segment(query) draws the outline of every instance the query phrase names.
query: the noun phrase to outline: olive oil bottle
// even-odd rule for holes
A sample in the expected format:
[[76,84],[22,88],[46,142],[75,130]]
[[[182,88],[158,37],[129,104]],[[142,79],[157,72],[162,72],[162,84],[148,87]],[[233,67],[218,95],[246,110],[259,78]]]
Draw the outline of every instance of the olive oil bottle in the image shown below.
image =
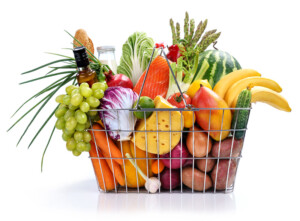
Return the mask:
[[97,76],[96,72],[91,69],[89,65],[90,63],[88,57],[88,55],[84,46],[80,46],[82,47],[77,47],[73,49],[73,51],[74,55],[78,70],[77,77],[77,81],[79,85],[84,82],[88,83],[90,87],[91,87],[93,83],[98,82]]

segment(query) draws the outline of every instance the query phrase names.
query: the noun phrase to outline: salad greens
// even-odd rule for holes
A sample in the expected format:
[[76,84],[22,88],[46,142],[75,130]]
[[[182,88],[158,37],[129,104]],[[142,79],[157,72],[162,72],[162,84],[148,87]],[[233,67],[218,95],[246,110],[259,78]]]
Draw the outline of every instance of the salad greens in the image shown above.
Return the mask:
[[[117,73],[123,74],[130,78],[134,86],[140,77],[146,69],[149,63],[152,52],[154,46],[154,42],[152,38],[147,37],[146,33],[142,32],[136,32],[129,36],[127,40],[122,47],[122,55],[120,60],[120,64],[117,69]],[[155,52],[154,57],[157,56]]]

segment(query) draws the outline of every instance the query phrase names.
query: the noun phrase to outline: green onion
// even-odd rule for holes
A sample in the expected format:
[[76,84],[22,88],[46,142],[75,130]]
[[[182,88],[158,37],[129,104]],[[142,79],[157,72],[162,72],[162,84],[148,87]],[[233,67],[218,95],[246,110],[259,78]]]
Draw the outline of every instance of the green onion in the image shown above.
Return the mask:
[[[21,75],[25,75],[34,72],[43,70],[47,67],[51,69],[46,70],[44,75],[40,76],[24,81],[20,83],[22,85],[37,82],[46,79],[50,82],[49,85],[44,88],[33,95],[20,105],[20,107],[16,110],[12,116],[13,117],[19,112],[31,101],[43,95],[46,95],[37,102],[21,115],[10,127],[7,131],[9,131],[12,129],[23,119],[30,113],[38,107],[39,107],[29,122],[26,128],[23,132],[17,143],[17,147],[21,143],[22,139],[30,128],[32,124],[42,111],[46,111],[45,107],[49,102],[56,94],[62,87],[69,83],[74,85],[78,84],[76,79],[77,69],[76,63],[74,58],[70,56],[51,52],[47,52],[45,53],[61,58],[47,63],[25,72],[21,73]],[[98,74],[98,79],[105,80],[105,76],[103,72],[109,71],[110,69],[107,65],[103,65],[88,49],[86,50],[89,52],[88,56],[91,62],[90,65],[93,70]],[[32,145],[41,132],[49,122],[52,118],[58,106],[53,110],[51,111],[39,128],[29,143],[28,148]],[[42,156],[41,163],[41,170],[42,172],[45,154],[51,141],[55,128],[54,126],[47,143]],[[65,31],[68,34],[77,42],[82,45],[77,39],[72,36],[69,32]],[[62,48],[69,51],[74,49],[71,48]],[[57,79],[58,76],[62,76],[61,78]]]

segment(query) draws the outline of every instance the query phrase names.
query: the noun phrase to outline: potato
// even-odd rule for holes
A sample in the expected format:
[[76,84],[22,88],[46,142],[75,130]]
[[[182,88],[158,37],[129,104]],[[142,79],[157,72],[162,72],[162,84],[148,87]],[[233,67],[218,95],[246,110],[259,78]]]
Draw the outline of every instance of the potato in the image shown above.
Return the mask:
[[[199,170],[195,168],[194,169],[194,190],[199,191],[203,191],[204,187],[204,180],[205,182],[205,190],[206,190],[212,187],[212,181],[208,174],[207,173],[205,177],[205,174]],[[193,168],[191,167],[187,167],[182,170],[182,182],[188,187],[192,189],[193,184],[192,186]]]
[[212,152],[211,153],[213,157],[218,157],[219,148],[219,144],[220,146],[220,157],[230,157],[231,146],[233,146],[232,151],[232,156],[235,157],[239,156],[240,151],[242,150],[243,144],[243,139],[237,140],[235,138],[232,145],[232,139],[234,138],[230,137],[232,138],[226,138],[225,140],[221,141],[221,145],[218,143],[220,142],[215,142],[212,148]]
[[[208,153],[210,152],[212,147],[212,143],[211,139],[206,132],[194,132],[194,136],[192,131],[193,129],[193,128],[189,128],[191,132],[189,132],[187,137],[186,144],[191,155],[192,154],[193,156],[193,151],[195,157],[201,157],[206,156],[208,149]],[[195,131],[199,131],[202,129],[198,128],[200,127],[194,126],[194,128]],[[193,150],[193,138],[194,139],[194,152]],[[207,148],[207,144],[208,142],[208,146]]]
[[[206,172],[210,172],[213,168],[216,162],[216,159],[197,159],[196,162],[196,164],[199,170],[202,170],[200,171],[205,172],[205,166],[206,168]],[[208,157],[211,157],[211,154],[209,154]],[[207,164],[207,166],[205,165]],[[207,163],[206,162],[207,160]]]
[[[217,179],[216,188],[218,190],[223,190],[226,188],[227,174],[228,170],[228,166],[230,165],[229,173],[228,174],[228,179],[227,188],[231,186],[233,184],[235,177],[237,166],[236,160],[233,159],[231,160],[232,161],[228,160],[222,159],[224,160],[219,160],[219,166],[217,163],[214,167],[213,171],[211,172],[211,176],[213,183],[212,185],[215,186],[216,177],[217,167],[218,167]],[[229,161],[230,161],[230,163],[229,165]]]

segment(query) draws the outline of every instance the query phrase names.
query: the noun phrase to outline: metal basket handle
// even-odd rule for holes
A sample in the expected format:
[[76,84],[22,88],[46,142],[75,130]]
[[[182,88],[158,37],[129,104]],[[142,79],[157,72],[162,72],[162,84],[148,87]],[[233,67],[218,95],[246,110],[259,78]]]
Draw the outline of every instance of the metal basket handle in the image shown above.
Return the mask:
[[[170,70],[171,70],[172,75],[176,83],[178,89],[180,93],[185,106],[186,107],[190,108],[189,104],[188,106],[187,104],[180,87],[178,83],[175,75],[172,69],[168,59],[163,49],[163,47],[158,48],[161,49],[161,52],[166,60]],[[154,53],[157,47],[155,46],[154,46],[150,59],[146,72],[139,94],[137,102],[136,109],[139,107],[139,103],[140,99],[143,89],[150,66],[151,63],[154,55]]]

